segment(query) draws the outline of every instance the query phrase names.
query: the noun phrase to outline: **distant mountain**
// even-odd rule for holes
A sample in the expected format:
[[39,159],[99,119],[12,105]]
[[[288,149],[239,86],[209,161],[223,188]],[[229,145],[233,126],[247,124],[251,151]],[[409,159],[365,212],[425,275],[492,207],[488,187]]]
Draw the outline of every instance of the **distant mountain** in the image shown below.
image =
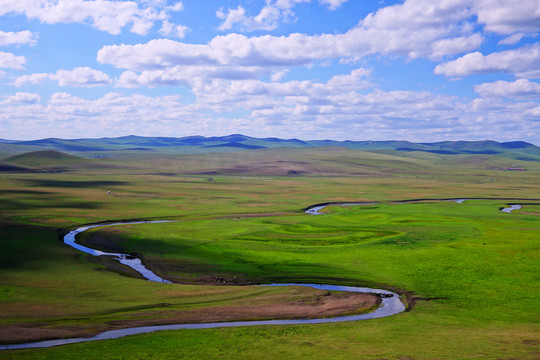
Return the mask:
[[[496,155],[514,159],[530,161],[540,161],[540,148],[524,141],[504,142],[500,143],[492,140],[478,141],[449,141],[429,143],[417,143],[405,141],[349,141],[282,139],[273,137],[261,138],[251,137],[239,134],[232,134],[227,136],[215,137],[191,136],[178,138],[174,137],[143,137],[133,135],[114,138],[82,139],[68,139],[50,138],[30,141],[0,140],[0,153],[13,154],[41,150],[56,150],[85,157],[104,156],[112,152],[149,151],[156,153],[180,154],[214,152],[225,152],[287,147],[296,148],[312,148],[329,146],[370,151],[391,151],[412,152],[419,151],[428,153],[457,155],[462,154],[475,154]],[[8,163],[13,160],[5,159]]]

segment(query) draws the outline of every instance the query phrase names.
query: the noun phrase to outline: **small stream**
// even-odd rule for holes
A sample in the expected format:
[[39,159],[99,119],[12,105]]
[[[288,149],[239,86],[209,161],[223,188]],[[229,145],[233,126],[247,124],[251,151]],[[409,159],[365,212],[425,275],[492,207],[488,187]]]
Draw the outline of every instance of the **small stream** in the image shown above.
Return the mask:
[[522,206],[517,204],[513,204],[515,205],[510,205],[510,207],[508,207],[501,209],[501,211],[506,213],[510,213],[514,210],[517,210],[522,208]]
[[[360,206],[377,205],[381,203],[377,202],[364,202],[352,203],[332,202],[327,203],[313,205],[304,209],[305,214],[316,215],[321,215],[326,214],[320,210],[322,210],[329,206]],[[418,199],[390,202],[396,204],[405,204],[422,201],[451,201],[456,203],[461,204],[468,200],[504,200],[502,199],[478,198],[453,198],[449,199]],[[522,209],[522,205],[514,204],[513,205],[509,204],[511,207],[502,208],[501,211],[506,213],[510,213],[514,210]]]
[[171,282],[160,277],[144,266],[139,258],[131,255],[119,253],[113,253],[105,252],[87,247],[77,243],[76,240],[76,235],[82,232],[92,228],[111,226],[128,225],[151,223],[160,223],[173,222],[170,220],[159,220],[157,221],[146,221],[124,222],[90,225],[78,228],[70,232],[64,236],[64,243],[73,247],[82,252],[96,256],[112,256],[121,263],[130,267],[140,273],[145,278],[150,281],[167,283],[171,283]]

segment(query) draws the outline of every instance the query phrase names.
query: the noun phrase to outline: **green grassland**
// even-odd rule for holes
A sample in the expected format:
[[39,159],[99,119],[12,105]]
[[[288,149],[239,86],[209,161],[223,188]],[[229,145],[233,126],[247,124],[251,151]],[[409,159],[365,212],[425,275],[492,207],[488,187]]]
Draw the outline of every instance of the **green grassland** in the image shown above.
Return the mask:
[[[79,160],[48,153],[46,168],[62,168],[61,172],[0,172],[0,326],[24,329],[38,337],[43,328],[61,337],[78,331],[88,335],[112,326],[165,317],[170,311],[198,311],[218,307],[267,304],[286,298],[317,296],[310,290],[212,285],[208,277],[237,278],[239,283],[310,282],[378,286],[410,293],[409,299],[415,301],[412,311],[390,317],[360,322],[297,326],[263,326],[240,328],[170,331],[52,348],[0,352],[0,359],[56,359],[301,358],[325,357],[335,359],[535,359],[539,357],[540,328],[538,324],[540,201],[518,201],[526,206],[508,215],[498,210],[513,199],[540,199],[540,163],[486,155],[445,155],[421,152],[365,151],[336,148],[319,149],[265,149],[231,153],[174,156],[165,154],[118,154],[116,158]],[[138,279],[135,274],[111,261],[79,253],[58,240],[63,232],[83,224],[122,219],[173,219],[179,222],[99,228],[83,234],[82,242],[142,254],[153,270],[184,285],[152,283]],[[313,216],[304,214],[301,209],[314,203],[376,201],[378,205],[325,208],[327,215]],[[396,204],[392,201],[419,199],[490,198],[459,203],[440,201]],[[21,158],[8,162],[35,168],[35,159]],[[528,171],[504,171],[509,167],[523,167]]]

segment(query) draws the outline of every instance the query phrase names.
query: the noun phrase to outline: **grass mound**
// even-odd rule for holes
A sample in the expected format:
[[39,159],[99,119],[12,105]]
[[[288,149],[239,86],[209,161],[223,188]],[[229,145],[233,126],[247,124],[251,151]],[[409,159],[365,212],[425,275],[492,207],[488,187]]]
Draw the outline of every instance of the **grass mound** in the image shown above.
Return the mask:
[[17,165],[39,167],[42,166],[61,166],[70,165],[83,162],[85,161],[85,159],[54,150],[45,150],[41,151],[37,151],[11,156],[3,161]]

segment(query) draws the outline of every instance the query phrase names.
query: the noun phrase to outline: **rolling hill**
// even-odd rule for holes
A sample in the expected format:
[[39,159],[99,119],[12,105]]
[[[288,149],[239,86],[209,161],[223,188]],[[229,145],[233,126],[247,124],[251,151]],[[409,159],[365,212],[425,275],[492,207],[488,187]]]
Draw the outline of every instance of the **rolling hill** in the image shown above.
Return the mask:
[[368,151],[383,151],[392,150],[402,152],[424,152],[436,154],[456,155],[460,154],[495,155],[507,158],[526,161],[540,161],[540,148],[524,141],[504,142],[500,143],[492,140],[478,141],[449,141],[429,143],[417,143],[405,141],[349,141],[282,139],[270,137],[264,138],[258,138],[237,134],[227,136],[215,137],[191,136],[178,138],[174,137],[154,137],[128,136],[112,138],[86,139],[66,139],[50,138],[30,141],[0,140],[0,153],[7,154],[18,154],[32,151],[47,150],[54,150],[84,157],[109,156],[114,153],[123,152],[177,154],[186,154],[241,151],[257,149],[280,148],[302,148],[337,147]]
[[2,161],[2,167],[0,167],[0,171],[33,172],[65,171],[72,167],[86,163],[89,160],[55,150],[41,150],[15,155],[7,158]]

